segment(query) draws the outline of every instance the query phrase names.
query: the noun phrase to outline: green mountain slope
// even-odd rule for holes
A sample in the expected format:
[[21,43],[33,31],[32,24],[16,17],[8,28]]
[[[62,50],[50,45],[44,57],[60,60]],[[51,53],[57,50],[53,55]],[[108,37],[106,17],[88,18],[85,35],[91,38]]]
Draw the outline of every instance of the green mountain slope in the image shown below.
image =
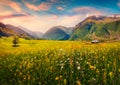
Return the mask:
[[120,21],[115,21],[113,22],[112,22],[104,24],[97,24],[91,28],[91,29],[88,34],[89,36],[89,33],[92,37],[92,35],[98,37],[96,38],[101,38],[99,37],[106,39],[104,38],[111,39],[119,39],[120,35]]
[[120,17],[106,17],[102,16],[98,17],[94,16],[90,16],[92,17],[89,17],[80,23],[75,26],[73,33],[69,39],[72,40],[90,40],[95,39],[104,40],[108,39],[109,40],[115,39],[119,39],[120,33]]
[[0,37],[5,36],[9,37],[10,36],[18,36],[24,38],[31,38],[31,36],[30,35],[19,28],[12,25],[6,25],[0,22]]
[[53,40],[66,40],[70,37],[69,36],[66,32],[61,29],[57,27],[54,27],[52,28],[45,33],[43,37],[43,38]]

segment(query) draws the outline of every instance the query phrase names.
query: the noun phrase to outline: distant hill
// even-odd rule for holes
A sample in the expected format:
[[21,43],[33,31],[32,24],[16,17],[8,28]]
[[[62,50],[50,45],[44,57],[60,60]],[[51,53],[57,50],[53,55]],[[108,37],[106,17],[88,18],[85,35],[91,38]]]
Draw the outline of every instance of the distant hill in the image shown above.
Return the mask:
[[6,37],[13,36],[18,36],[24,38],[31,38],[31,36],[27,33],[19,28],[12,25],[6,25],[0,22],[0,37],[3,36],[8,36]]
[[41,32],[31,31],[24,27],[20,26],[18,27],[23,30],[30,35],[36,39],[40,39],[43,38],[43,33]]
[[66,30],[66,27],[60,26],[56,26],[52,28],[45,33],[43,37],[46,39],[55,40],[65,40],[69,39],[70,35],[69,36],[69,31]]
[[61,29],[69,35],[71,35],[73,30],[73,27],[69,27],[61,26],[55,26],[52,28],[57,28]]
[[17,27],[12,25],[5,25],[4,23],[0,22],[0,37],[3,36],[17,36],[25,38],[41,39],[46,38],[44,39],[55,40],[99,40],[103,41],[108,40],[120,40],[120,15],[118,14],[113,14],[115,15],[107,16],[92,16],[88,17],[84,20],[76,25],[75,27],[71,27],[57,26],[53,27],[50,29],[44,34],[40,32],[35,32],[28,30],[28,29],[21,26]]
[[44,33],[35,31],[34,30],[35,36],[37,39],[43,39],[43,37]]
[[120,33],[120,16],[118,15],[113,15],[111,16],[106,16],[108,17],[104,16],[91,16],[87,18],[75,26],[72,34],[70,38],[70,40],[90,40],[94,39],[105,40],[119,39]]

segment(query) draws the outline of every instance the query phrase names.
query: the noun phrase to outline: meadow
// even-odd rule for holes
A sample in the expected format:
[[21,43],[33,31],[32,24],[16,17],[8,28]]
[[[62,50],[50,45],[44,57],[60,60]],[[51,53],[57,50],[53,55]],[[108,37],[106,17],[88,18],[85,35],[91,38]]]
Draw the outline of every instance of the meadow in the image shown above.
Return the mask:
[[19,47],[12,47],[12,42],[13,38],[12,37],[8,38],[2,37],[4,38],[0,38],[0,85],[120,85],[120,42],[109,42],[96,44],[92,44],[88,42],[70,41],[61,41],[41,40],[30,40],[20,39],[19,42]]

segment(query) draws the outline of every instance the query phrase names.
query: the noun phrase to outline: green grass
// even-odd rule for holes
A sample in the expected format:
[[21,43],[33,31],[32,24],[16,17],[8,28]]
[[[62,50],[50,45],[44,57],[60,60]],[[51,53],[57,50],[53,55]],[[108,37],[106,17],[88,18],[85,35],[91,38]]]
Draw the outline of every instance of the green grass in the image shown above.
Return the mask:
[[19,42],[20,47],[12,47],[12,39],[14,38],[1,38],[0,41],[0,85],[120,85],[120,42],[108,43],[92,44],[84,42],[70,41],[56,41],[36,40],[28,40],[20,39]]

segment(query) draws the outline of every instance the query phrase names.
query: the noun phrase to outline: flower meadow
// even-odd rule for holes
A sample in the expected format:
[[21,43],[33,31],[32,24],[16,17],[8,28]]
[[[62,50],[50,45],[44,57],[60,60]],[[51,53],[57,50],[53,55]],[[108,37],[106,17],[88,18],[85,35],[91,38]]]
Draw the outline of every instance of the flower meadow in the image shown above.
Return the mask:
[[120,42],[114,42],[94,44],[84,42],[74,41],[57,41],[37,40],[28,40],[20,39],[19,46],[20,47],[12,47],[12,38],[1,38],[0,41],[0,85],[120,85]]

